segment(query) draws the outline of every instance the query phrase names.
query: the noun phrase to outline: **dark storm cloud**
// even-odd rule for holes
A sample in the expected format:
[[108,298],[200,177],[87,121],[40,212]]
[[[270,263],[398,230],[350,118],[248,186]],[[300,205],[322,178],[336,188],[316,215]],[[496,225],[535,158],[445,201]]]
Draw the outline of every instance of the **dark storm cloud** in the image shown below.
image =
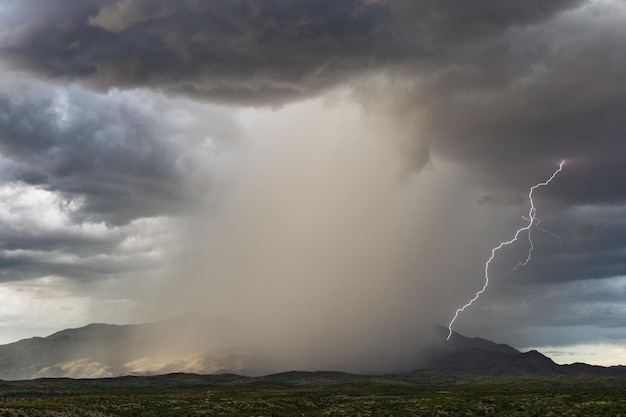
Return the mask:
[[181,100],[172,102],[159,95],[143,91],[112,91],[107,94],[96,94],[74,85],[64,87],[46,84],[8,74],[0,82],[0,190],[2,196],[0,214],[0,280],[7,282],[38,278],[53,275],[80,281],[94,281],[158,268],[164,246],[172,243],[176,231],[174,218],[186,211],[188,203],[209,186],[211,173],[210,163],[222,139],[232,139],[230,116],[218,109]]
[[[620,45],[625,34],[617,16],[625,12],[609,3],[570,1],[485,1],[468,3],[455,0],[386,1],[344,0],[291,1],[249,0],[178,1],[134,0],[74,2],[34,0],[27,2],[4,1],[3,29],[0,33],[0,58],[6,65],[56,79],[81,81],[98,89],[148,87],[196,98],[257,105],[273,105],[317,94],[326,89],[376,74],[410,79],[413,85],[387,86],[383,94],[397,95],[397,104],[388,112],[410,115],[399,123],[416,126],[411,138],[399,146],[410,164],[421,169],[431,155],[464,162],[493,185],[518,189],[527,181],[529,165],[547,170],[561,159],[575,161],[554,197],[590,203],[624,201],[624,195],[612,191],[617,187],[626,188],[625,177],[612,175],[622,164],[624,126],[620,121],[626,92],[620,80],[626,66]],[[24,179],[34,181],[42,176],[28,171]],[[368,90],[367,83],[356,83],[358,89]],[[376,101],[381,91],[371,93]]]
[[[625,207],[605,206],[579,206],[551,213],[539,204],[540,212],[544,212],[541,225],[562,237],[562,248],[557,238],[537,231],[533,231],[534,249],[531,262],[512,273],[503,273],[511,268],[525,253],[527,241],[500,257],[491,271],[493,280],[485,296],[473,311],[475,323],[470,323],[467,328],[469,332],[479,332],[487,337],[501,337],[518,346],[538,346],[542,344],[564,344],[608,338],[623,338],[623,328],[626,322],[624,304],[626,300],[625,283],[626,270]],[[568,332],[559,331],[558,328],[569,328]],[[622,329],[622,337],[616,329]],[[584,223],[583,219],[594,223]]]
[[116,86],[151,86],[189,95],[234,101],[259,101],[271,103],[305,95],[314,90],[330,85],[355,73],[355,66],[375,67],[397,53],[389,31],[390,14],[384,7],[352,1],[287,2],[221,0],[217,1],[125,1],[82,4],[70,9],[69,2],[60,2],[66,13],[42,14],[36,1],[22,6],[21,21],[14,21],[8,32],[19,32],[20,36],[5,37],[3,56],[20,67],[54,77],[70,79],[83,79],[101,88]]
[[514,1],[485,1],[468,4],[457,0],[437,1],[429,0],[397,2],[354,0],[280,1],[266,0],[214,0],[210,1],[134,0],[80,2],[31,0],[27,2],[4,1],[5,7],[13,10],[3,18],[4,29],[0,33],[1,57],[16,67],[59,79],[81,79],[99,88],[149,86],[196,97],[247,103],[272,104],[310,95],[358,76],[404,64],[433,68],[472,42],[502,33],[509,27],[542,20],[560,10],[581,3],[573,0],[529,1],[522,5]]
[[516,276],[504,276],[496,278],[482,300],[471,314],[475,317],[466,324],[466,331],[497,340],[502,338],[515,346],[565,345],[605,339],[623,339],[623,329],[626,324],[626,310],[624,304],[626,297],[624,276],[601,279],[553,282],[538,282],[519,284],[518,280],[529,274],[523,273]]
[[620,80],[626,68],[626,56],[623,52],[622,42],[626,33],[619,21],[625,16],[624,8],[617,3],[596,3],[591,6],[562,14],[545,24],[512,29],[505,35],[474,46],[463,52],[476,61],[454,62],[433,72],[432,82],[425,89],[428,101],[422,119],[428,132],[429,140],[436,153],[455,160],[468,162],[486,174],[485,179],[497,184],[521,188],[528,175],[529,167],[547,173],[562,159],[567,160],[566,172],[551,191],[551,195],[572,203],[620,203],[626,200],[624,175],[619,175],[626,161],[626,128],[622,120],[626,107],[626,90]]
[[0,233],[2,233],[2,241],[0,241],[0,250],[15,251],[15,250],[26,249],[34,251],[58,251],[75,254],[80,257],[96,253],[103,253],[109,251],[111,247],[119,244],[124,236],[111,236],[87,237],[74,234],[63,231],[54,231],[41,235],[37,235],[34,231],[12,230],[8,225],[3,225],[0,229]]
[[[517,284],[529,285],[554,284],[578,281],[597,281],[614,277],[626,276],[626,224],[624,220],[625,206],[575,206],[567,208],[541,205],[546,200],[538,200],[538,214],[541,219],[541,227],[554,235],[545,234],[540,230],[533,230],[534,247],[532,262],[512,274],[501,275],[505,281],[510,283],[512,291],[517,291]],[[500,262],[494,269],[494,275],[510,269],[509,265],[515,265],[520,251],[524,250],[526,243],[524,240],[515,250],[500,257]]]
[[[170,110],[159,107],[158,96],[155,104],[145,104],[141,94],[114,93],[102,96],[86,92],[76,87],[65,89],[47,89],[37,84],[17,81],[31,93],[21,95],[13,91],[0,91],[0,151],[6,160],[10,161],[10,167],[5,169],[5,179],[16,180],[61,193],[69,203],[77,199],[81,208],[72,214],[78,218],[91,221],[105,221],[110,224],[123,224],[140,217],[176,214],[186,198],[184,181],[197,168],[189,157],[202,143],[201,138],[172,126],[161,112]],[[212,131],[198,133],[209,137]]]
[[[550,186],[535,193],[541,226],[561,236],[564,248],[552,237],[536,231],[532,262],[510,275],[497,275],[516,264],[526,249],[522,246],[497,259],[505,264],[491,271],[502,282],[489,289],[497,295],[483,299],[476,308],[475,325],[468,331],[481,333],[492,324],[495,332],[489,334],[524,345],[515,335],[518,331],[537,341],[537,326],[555,330],[560,326],[571,326],[570,335],[546,336],[545,340],[590,340],[610,334],[603,330],[574,329],[585,324],[606,328],[624,328],[623,292],[607,297],[614,288],[607,283],[618,282],[626,273],[624,227],[626,192],[626,125],[622,122],[626,109],[626,90],[621,80],[626,70],[626,55],[623,49],[625,8],[623,2],[598,1],[581,8],[564,12],[543,22],[509,29],[506,33],[470,45],[428,73],[430,78],[418,82],[410,100],[420,109],[419,120],[433,154],[461,164],[488,189],[487,197],[478,201],[492,206],[523,197],[519,215],[525,214],[528,187],[546,179],[563,158],[567,161],[564,169]],[[604,288],[601,292],[578,291],[582,286]],[[521,221],[507,225],[513,232]]]
[[[525,209],[528,187],[546,179],[564,158],[566,168],[550,186],[536,193],[541,226],[563,237],[563,250],[553,237],[536,231],[533,261],[513,274],[501,276],[480,301],[458,324],[473,323],[475,335],[488,323],[502,335],[511,327],[594,325],[609,327],[625,326],[616,284],[625,275],[626,161],[626,87],[623,82],[626,66],[624,49],[626,9],[623,1],[599,0],[590,1],[330,0],[88,0],[0,0],[0,68],[49,81],[33,93],[0,91],[0,178],[49,190],[77,207],[71,213],[73,223],[106,221],[108,226],[131,224],[136,218],[178,214],[188,201],[190,181],[202,164],[193,158],[206,134],[225,137],[217,126],[176,126],[170,114],[174,106],[162,104],[173,96],[246,105],[273,106],[319,95],[335,87],[348,87],[374,117],[384,112],[395,124],[379,136],[398,143],[399,153],[416,172],[432,158],[434,170],[442,160],[463,170],[462,185],[477,192],[471,203],[488,213],[512,213],[510,224],[485,223],[491,231],[514,229]],[[1,280],[40,276],[46,271],[77,279],[81,276],[93,279],[136,267],[125,259],[107,268],[99,259],[89,260],[90,254],[117,251],[127,233],[96,238],[51,232],[31,239],[16,228],[4,232]],[[231,223],[241,228],[241,244],[233,245],[233,255],[220,258],[226,270],[242,268],[241,276],[259,278],[259,271],[238,260],[261,253],[269,283],[258,288],[277,288],[287,251],[273,246],[295,208],[282,200],[270,212],[276,215],[276,228],[259,240],[261,249],[250,249],[250,230],[240,225],[271,224],[256,208],[270,197],[278,180],[274,179],[251,187],[243,219],[234,214]],[[371,185],[381,174],[367,171],[367,187],[341,189],[351,216],[383,202],[387,195]],[[434,246],[460,271],[484,245],[486,255],[494,243],[468,225],[477,239],[448,253],[449,245]],[[519,248],[498,258],[500,270],[508,270],[525,250]],[[367,257],[362,249],[340,263],[359,267]],[[476,268],[450,280],[482,278],[482,258]],[[77,254],[86,261],[55,259],[54,252]],[[380,225],[369,217],[357,231],[373,231]],[[206,277],[205,254],[200,251],[199,280]],[[327,172],[330,184],[339,183],[344,171]],[[284,154],[305,167],[311,156]],[[459,203],[454,212],[461,219],[472,210]],[[369,268],[374,283],[389,270]],[[444,277],[415,266],[414,270],[435,280]],[[165,99],[135,88],[159,90],[171,96]],[[285,235],[285,249],[304,240]],[[455,203],[445,203],[433,218],[445,215]],[[206,305],[205,292],[190,284],[189,293],[197,293]],[[246,168],[239,165],[227,175],[245,176]],[[441,232],[464,241],[456,228]],[[363,192],[365,204],[356,204],[355,190]],[[71,83],[76,83],[108,94],[90,93]],[[310,247],[302,246],[302,259],[309,260]],[[279,173],[294,184],[298,175]],[[450,287],[453,295],[469,285]],[[320,217],[317,210],[305,229]],[[345,299],[358,300],[351,289]],[[576,341],[582,335],[570,334],[567,340]],[[316,276],[306,283],[315,290]],[[310,178],[320,177],[317,166]],[[434,233],[427,238],[448,239]]]
[[52,261],[25,253],[25,254],[8,258],[4,257],[0,258],[0,282],[12,282],[40,278],[44,276],[57,276],[79,281],[83,283],[95,280],[102,279],[119,274],[128,274],[134,271],[146,271],[152,269],[154,264],[145,259],[116,259],[112,257],[105,260],[95,261],[91,258],[61,262]]
[[[255,105],[273,105],[317,94],[329,88],[375,74],[412,79],[413,86],[389,87],[387,93],[401,98],[391,112],[409,114],[411,119],[399,122],[417,126],[409,145],[402,145],[409,162],[421,169],[430,154],[464,163],[494,186],[519,189],[526,184],[529,166],[547,171],[562,158],[571,161],[567,176],[552,196],[569,202],[620,203],[626,196],[614,189],[626,189],[626,176],[616,174],[624,163],[624,113],[626,90],[621,80],[626,64],[621,44],[626,32],[619,23],[625,13],[619,3],[570,1],[484,1],[468,3],[455,0],[385,1],[337,0],[297,1],[243,0],[183,1],[133,0],[77,2],[32,0],[28,2],[4,1],[3,28],[0,32],[0,58],[7,66],[62,80],[79,80],[98,89],[148,87],[197,98]],[[24,179],[34,181],[42,177],[35,172],[27,172]]]

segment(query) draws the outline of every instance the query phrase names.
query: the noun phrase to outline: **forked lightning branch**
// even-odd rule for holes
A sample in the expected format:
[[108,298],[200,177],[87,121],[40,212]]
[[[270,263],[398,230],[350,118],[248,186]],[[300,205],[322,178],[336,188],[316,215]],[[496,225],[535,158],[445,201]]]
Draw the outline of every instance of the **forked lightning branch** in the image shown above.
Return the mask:
[[516,231],[512,239],[502,242],[491,250],[491,254],[485,264],[484,273],[485,280],[481,289],[464,305],[457,309],[453,317],[448,326],[449,332],[446,340],[449,340],[452,335],[452,327],[460,314],[474,303],[486,290],[489,284],[489,269],[498,251],[504,247],[512,244],[517,241],[522,233],[526,232],[529,240],[529,249],[526,259],[517,263],[513,270],[517,269],[520,266],[525,266],[531,260],[532,252],[534,247],[531,235],[531,229],[533,226],[537,227],[540,222],[536,215],[536,209],[533,198],[533,194],[536,189],[546,186],[550,183],[563,168],[565,161],[561,161],[557,170],[546,180],[535,185],[530,188],[528,195],[530,206],[528,216],[523,218],[527,221],[527,224]]

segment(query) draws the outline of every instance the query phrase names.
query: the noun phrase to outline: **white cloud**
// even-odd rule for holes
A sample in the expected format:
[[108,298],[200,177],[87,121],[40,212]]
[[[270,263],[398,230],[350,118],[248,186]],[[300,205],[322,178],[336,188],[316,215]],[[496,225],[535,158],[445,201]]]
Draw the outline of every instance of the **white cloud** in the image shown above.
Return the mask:
[[101,222],[77,222],[71,215],[80,208],[80,201],[74,200],[69,202],[53,191],[22,183],[0,184],[0,242],[5,247],[0,250],[5,281],[0,286],[0,344],[35,335],[43,336],[67,327],[83,326],[93,320],[108,321],[126,321],[131,315],[143,288],[159,284],[159,271],[168,264],[182,246],[179,241],[180,220],[170,217],[139,218],[123,226],[108,226]]
[[[24,231],[42,230],[43,231],[64,230],[71,225],[67,215],[75,210],[80,203],[76,200],[72,201],[64,201],[52,192],[30,185],[15,182],[0,184],[0,223]],[[90,231],[95,231],[93,225]]]
[[88,296],[78,296],[65,289],[67,282],[62,277],[47,276],[36,279],[17,283],[0,285],[0,343],[10,343],[22,338],[37,336],[44,336],[64,328],[81,326],[85,324],[90,300]]

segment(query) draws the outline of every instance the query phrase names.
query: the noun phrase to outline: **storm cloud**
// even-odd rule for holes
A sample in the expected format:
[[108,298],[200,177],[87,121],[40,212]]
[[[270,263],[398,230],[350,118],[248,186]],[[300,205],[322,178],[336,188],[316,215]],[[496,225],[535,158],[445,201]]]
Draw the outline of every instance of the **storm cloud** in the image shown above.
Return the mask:
[[0,150],[9,164],[3,171],[5,180],[18,181],[61,193],[69,204],[74,201],[79,206],[73,215],[94,221],[104,221],[111,224],[122,224],[141,217],[176,214],[184,205],[175,203],[186,198],[184,182],[195,175],[201,175],[198,155],[203,152],[209,158],[214,157],[220,141],[226,142],[235,127],[219,109],[204,108],[202,121],[194,117],[201,109],[183,101],[178,102],[175,109],[160,96],[145,91],[125,92],[113,90],[104,95],[95,94],[76,86],[50,88],[42,84],[14,78],[4,82],[0,97]]
[[[626,5],[616,0],[569,1],[345,0],[87,0],[0,0],[0,177],[3,182],[1,279],[7,283],[36,280],[54,274],[73,284],[117,281],[106,289],[108,296],[133,300],[147,316],[194,307],[250,321],[283,343],[282,334],[292,334],[298,349],[348,333],[342,353],[367,345],[379,349],[386,339],[397,350],[413,325],[444,321],[482,285],[484,262],[489,250],[523,223],[529,187],[543,180],[564,160],[564,172],[536,194],[540,225],[561,238],[535,230],[534,261],[514,273],[505,274],[525,250],[522,242],[506,251],[494,262],[494,287],[458,323],[459,329],[524,346],[613,339],[623,327],[623,288],[626,216],[626,127],[625,52]],[[154,282],[155,292],[145,296],[122,291],[129,282]],[[330,362],[333,351],[309,352]],[[136,257],[130,255],[133,238],[141,241]]]
[[226,0],[202,1],[134,0],[73,2],[36,0],[25,3],[6,1],[0,42],[3,60],[11,65],[57,79],[82,80],[97,88],[124,87],[154,87],[172,93],[238,103],[274,104],[309,96],[357,77],[385,70],[439,69],[443,63],[468,59],[463,50],[503,33],[509,28],[544,20],[560,10],[577,5],[580,1],[530,1],[521,5],[513,1],[498,2],[484,1],[469,5],[459,1],[399,1],[395,2],[355,0],[271,1]]

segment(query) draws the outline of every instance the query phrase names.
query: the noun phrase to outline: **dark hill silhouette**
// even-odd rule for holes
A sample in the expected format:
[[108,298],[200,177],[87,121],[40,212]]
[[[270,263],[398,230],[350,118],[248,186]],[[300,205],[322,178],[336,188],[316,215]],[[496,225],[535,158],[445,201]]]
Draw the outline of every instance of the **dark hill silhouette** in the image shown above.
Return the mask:
[[[554,375],[599,376],[626,376],[626,367],[622,366],[603,367],[579,363],[564,365],[557,364],[549,358],[535,350],[523,353],[506,344],[499,344],[480,338],[468,338],[457,333],[454,331],[447,345],[440,346],[432,352],[426,364],[426,368],[453,374],[496,375]],[[438,330],[447,336],[448,329],[442,327]]]
[[[251,348],[242,348],[247,330],[231,321],[199,314],[190,314],[154,323],[130,325],[91,324],[81,328],[63,330],[44,338],[36,337],[0,346],[0,380],[14,380],[47,377],[95,378],[128,375],[156,375],[177,372],[203,374],[233,373],[252,376],[271,374],[287,368]],[[378,373],[408,373],[420,370],[431,370],[452,374],[497,375],[578,375],[601,376],[626,375],[626,366],[602,367],[585,364],[559,365],[537,351],[523,353],[506,344],[498,344],[482,338],[469,338],[454,332],[449,341],[445,340],[448,330],[438,326],[434,331],[436,342],[416,350],[406,357],[398,358],[378,352],[370,352],[329,370],[360,372],[349,364],[369,363],[371,369],[378,369]]]

